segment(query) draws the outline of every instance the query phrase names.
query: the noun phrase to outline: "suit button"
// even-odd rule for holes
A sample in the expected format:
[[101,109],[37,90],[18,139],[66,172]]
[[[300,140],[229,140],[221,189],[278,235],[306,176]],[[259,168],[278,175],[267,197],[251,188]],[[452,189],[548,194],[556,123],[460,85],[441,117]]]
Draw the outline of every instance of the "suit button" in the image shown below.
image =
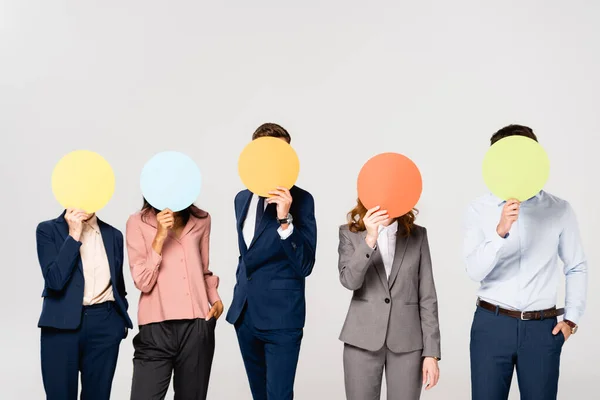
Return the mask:
[[366,254],[366,258],[370,258],[370,255],[368,254]]
[[386,304],[389,304],[391,300],[388,298],[387,298],[384,300]]

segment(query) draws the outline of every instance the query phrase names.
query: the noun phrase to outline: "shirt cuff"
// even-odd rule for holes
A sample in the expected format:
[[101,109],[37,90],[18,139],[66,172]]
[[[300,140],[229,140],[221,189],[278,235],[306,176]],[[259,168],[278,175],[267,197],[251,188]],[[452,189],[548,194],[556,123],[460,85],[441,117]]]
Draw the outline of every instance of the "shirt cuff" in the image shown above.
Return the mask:
[[578,325],[579,323],[580,316],[578,312],[571,309],[566,309],[565,312],[563,319],[566,320],[568,320]]
[[291,236],[294,230],[293,222],[292,224],[291,222],[285,230],[280,226],[277,231],[279,235],[282,240],[286,240],[289,236]]

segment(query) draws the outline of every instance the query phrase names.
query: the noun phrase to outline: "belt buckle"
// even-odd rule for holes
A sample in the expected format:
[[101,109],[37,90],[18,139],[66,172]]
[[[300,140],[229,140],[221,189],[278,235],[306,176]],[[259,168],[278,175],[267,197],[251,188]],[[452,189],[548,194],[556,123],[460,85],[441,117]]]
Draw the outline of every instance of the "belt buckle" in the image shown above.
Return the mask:
[[526,311],[522,311],[521,314],[520,319],[523,321],[527,321],[531,319],[525,318],[525,315]]

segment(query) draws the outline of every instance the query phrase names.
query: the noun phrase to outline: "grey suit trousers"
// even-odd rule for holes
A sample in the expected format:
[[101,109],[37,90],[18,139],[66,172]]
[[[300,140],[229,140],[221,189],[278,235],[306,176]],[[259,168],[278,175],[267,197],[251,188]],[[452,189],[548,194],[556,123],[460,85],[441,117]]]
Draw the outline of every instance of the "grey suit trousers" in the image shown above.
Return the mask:
[[385,346],[377,351],[365,350],[345,343],[343,356],[344,368],[345,388],[347,400],[379,400],[381,395],[382,377],[385,368],[387,391],[387,400],[419,400],[422,387],[422,351],[420,350],[404,353],[394,353]]

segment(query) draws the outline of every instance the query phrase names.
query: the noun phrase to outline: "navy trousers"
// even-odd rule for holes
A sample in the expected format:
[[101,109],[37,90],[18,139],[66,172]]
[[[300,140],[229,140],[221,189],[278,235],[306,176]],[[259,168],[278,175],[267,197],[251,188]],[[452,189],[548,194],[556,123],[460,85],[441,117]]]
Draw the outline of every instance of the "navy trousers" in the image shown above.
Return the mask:
[[557,323],[556,317],[541,320],[525,321],[502,315],[477,307],[472,327],[470,348],[472,393],[472,400],[504,400],[508,399],[513,372],[516,367],[519,389],[522,400],[556,400],[557,396],[561,350],[564,343],[564,336],[560,331],[556,336],[551,333]]
[[41,361],[43,381],[47,400],[76,400],[78,396],[78,388],[79,372],[81,372],[82,391],[81,400],[109,400],[114,375],[121,341],[126,335],[126,324],[123,318],[114,307],[112,301],[92,306],[84,307],[82,319],[80,327],[75,330],[64,330],[45,327],[41,329]]
[[250,385],[251,392],[254,400],[293,400],[293,388],[303,333],[302,329],[259,330],[254,327],[250,314],[246,309],[235,325],[239,344]]

